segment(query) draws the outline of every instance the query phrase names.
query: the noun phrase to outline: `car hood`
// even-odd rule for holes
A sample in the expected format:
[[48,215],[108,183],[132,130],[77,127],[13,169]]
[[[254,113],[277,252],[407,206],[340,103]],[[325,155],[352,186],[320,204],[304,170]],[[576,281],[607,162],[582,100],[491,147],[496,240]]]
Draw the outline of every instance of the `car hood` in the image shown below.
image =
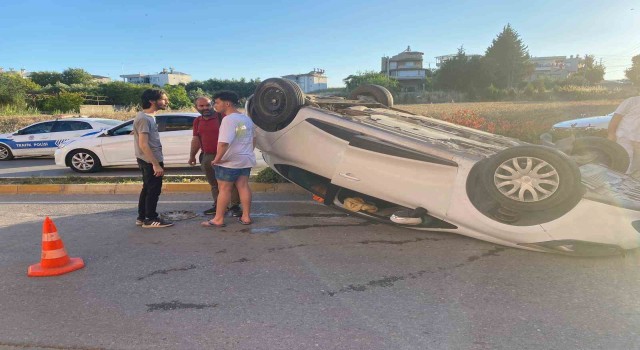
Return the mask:
[[553,128],[587,128],[606,129],[613,115],[609,114],[604,116],[597,116],[584,118],[580,118],[561,122],[554,125],[553,124]]
[[13,138],[13,134],[9,133],[5,133],[7,134],[0,134],[0,139],[5,139],[12,140]]

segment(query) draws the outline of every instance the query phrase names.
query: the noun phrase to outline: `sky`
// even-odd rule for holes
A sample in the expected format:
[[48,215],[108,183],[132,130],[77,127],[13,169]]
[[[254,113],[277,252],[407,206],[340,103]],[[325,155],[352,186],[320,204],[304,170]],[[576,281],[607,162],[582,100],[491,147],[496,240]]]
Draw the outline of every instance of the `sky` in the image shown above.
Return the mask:
[[606,66],[605,80],[622,79],[626,68],[631,67],[631,57],[640,54],[640,0],[579,1],[575,0],[485,1],[372,0],[360,1],[317,0],[245,1],[155,0],[81,0],[0,0],[0,68],[34,71],[62,71],[69,67],[85,69],[92,74],[107,76],[115,80],[122,74],[155,73],[170,67],[193,76],[193,80],[256,78],[263,79],[291,74],[306,73],[317,67],[325,70],[329,87],[344,86],[342,79],[357,72],[380,70],[380,57],[398,54],[410,46],[413,51],[424,52],[424,66],[435,68],[435,56],[453,54],[462,46],[467,54],[483,54],[507,23],[517,31],[532,56],[563,56],[592,54]]

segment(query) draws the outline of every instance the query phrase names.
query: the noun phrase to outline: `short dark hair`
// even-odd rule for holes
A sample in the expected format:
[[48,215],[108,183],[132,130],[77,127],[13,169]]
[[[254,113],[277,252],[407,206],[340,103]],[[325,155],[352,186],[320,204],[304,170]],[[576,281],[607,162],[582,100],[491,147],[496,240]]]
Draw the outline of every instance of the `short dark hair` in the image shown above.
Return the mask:
[[150,108],[152,104],[148,101],[154,101],[158,100],[162,98],[162,95],[166,95],[165,91],[161,89],[148,89],[143,92],[141,96],[142,107],[143,109]]
[[239,102],[239,98],[238,94],[232,91],[224,90],[226,91],[221,91],[213,95],[212,99],[215,100],[215,99],[219,99],[223,101],[232,103],[235,106],[237,106]]

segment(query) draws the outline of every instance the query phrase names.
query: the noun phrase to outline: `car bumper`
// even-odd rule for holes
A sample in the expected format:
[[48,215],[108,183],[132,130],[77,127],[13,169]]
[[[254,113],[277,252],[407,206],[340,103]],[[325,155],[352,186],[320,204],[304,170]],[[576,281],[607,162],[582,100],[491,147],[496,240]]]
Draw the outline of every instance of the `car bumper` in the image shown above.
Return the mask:
[[67,153],[64,149],[60,149],[60,148],[54,152],[55,164],[58,166],[62,167],[66,167],[67,166],[65,160]]

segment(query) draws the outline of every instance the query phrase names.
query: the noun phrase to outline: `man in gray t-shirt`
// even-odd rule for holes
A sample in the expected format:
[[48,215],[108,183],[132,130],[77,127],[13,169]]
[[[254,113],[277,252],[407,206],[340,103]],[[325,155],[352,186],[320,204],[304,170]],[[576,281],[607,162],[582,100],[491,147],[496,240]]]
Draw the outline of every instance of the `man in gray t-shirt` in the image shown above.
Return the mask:
[[142,173],[143,186],[140,194],[138,206],[138,217],[135,224],[147,228],[158,228],[172,226],[173,224],[160,218],[156,210],[162,186],[162,180],[164,173],[162,147],[155,118],[156,111],[165,109],[168,105],[168,98],[164,90],[154,89],[148,89],[143,92],[141,99],[143,110],[137,114],[133,123],[134,147],[138,165]]
[[144,160],[145,162],[152,163],[151,159],[145,156],[139,144],[139,134],[144,133],[148,134],[148,145],[152,152],[155,159],[159,162],[163,162],[162,146],[161,143],[157,125],[154,117],[145,113],[144,111],[139,111],[136,116],[133,123],[134,145],[136,158]]

